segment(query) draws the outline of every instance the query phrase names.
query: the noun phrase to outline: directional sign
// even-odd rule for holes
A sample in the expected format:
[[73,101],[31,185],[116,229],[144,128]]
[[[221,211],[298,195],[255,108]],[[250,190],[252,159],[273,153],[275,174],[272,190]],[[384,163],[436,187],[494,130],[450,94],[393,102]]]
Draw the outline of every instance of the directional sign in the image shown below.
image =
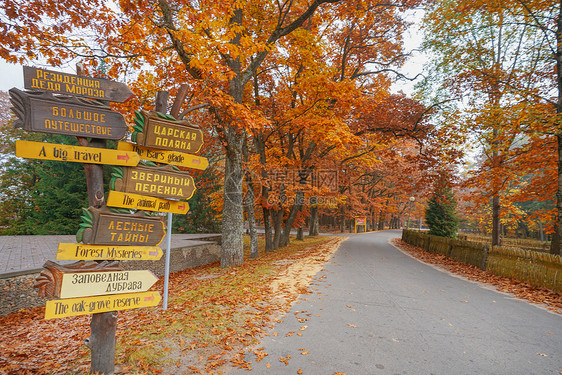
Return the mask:
[[124,193],[116,191],[109,191],[106,206],[144,210],[149,211],[168,212],[180,214],[186,214],[189,210],[189,206],[187,202],[175,201],[151,197],[128,193]]
[[106,149],[89,147],[55,144],[20,140],[16,140],[16,156],[25,158],[60,161],[73,162],[127,166],[136,166],[140,160],[139,155],[135,152]]
[[112,81],[106,79],[81,76],[31,67],[23,66],[24,78],[24,88],[32,90],[51,91],[55,93],[96,99],[105,101],[124,102],[134,96],[131,90],[123,83]]
[[162,118],[153,112],[143,112],[137,112],[132,140],[142,146],[159,149],[183,152],[197,153],[203,144],[203,134],[199,128],[192,125],[187,121],[183,120],[175,120]]
[[124,118],[120,113],[112,111],[110,107],[94,101],[72,97],[55,97],[49,92],[39,93],[25,92],[12,87],[9,91],[11,101],[13,105],[12,109],[19,119],[14,123],[14,127],[21,127],[30,131],[76,136],[118,140],[124,137],[128,129]]
[[45,313],[45,319],[59,318],[105,312],[157,306],[161,302],[161,297],[159,293],[155,291],[150,292],[136,293],[79,298],[59,300],[51,300],[46,302]]
[[159,260],[163,254],[161,247],[147,246],[118,246],[96,245],[89,245],[70,243],[59,243],[56,258],[58,260]]
[[154,149],[141,146],[126,142],[120,141],[119,140],[117,149],[125,151],[133,151],[139,154],[141,159],[160,163],[164,163],[179,166],[192,168],[201,170],[205,170],[209,164],[206,158],[195,155],[184,153]]
[[136,167],[115,168],[115,172],[112,174],[113,178],[110,185],[116,191],[138,194],[167,199],[190,199],[196,190],[193,178],[187,172],[175,170],[169,165],[157,167],[152,167],[140,165]]
[[146,292],[158,279],[150,270],[135,270],[133,271],[116,271],[63,273],[62,278],[61,287],[58,297],[65,298],[83,297],[100,295],[139,292]]
[[86,244],[111,245],[125,245],[156,246],[160,244],[165,234],[165,226],[161,216],[149,216],[143,211],[139,211],[135,214],[125,213],[116,213],[104,206],[100,208],[89,207],[87,210],[83,209],[82,222],[79,230],[77,234],[77,242],[82,242]]

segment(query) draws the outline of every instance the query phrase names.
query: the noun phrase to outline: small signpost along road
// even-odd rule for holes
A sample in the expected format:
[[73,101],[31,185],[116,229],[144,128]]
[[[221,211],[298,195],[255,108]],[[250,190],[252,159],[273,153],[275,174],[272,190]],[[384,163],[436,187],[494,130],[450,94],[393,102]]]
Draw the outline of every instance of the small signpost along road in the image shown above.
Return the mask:
[[[128,130],[123,115],[110,109],[108,101],[124,102],[133,95],[125,84],[107,80],[29,67],[24,67],[24,87],[34,91],[9,90],[13,109],[18,119],[13,125],[31,131],[77,137],[81,146],[64,145],[20,140],[16,142],[16,156],[34,159],[84,163],[90,208],[83,209],[82,222],[76,236],[78,244],[60,243],[56,260],[70,259],[78,262],[63,265],[48,261],[35,283],[40,296],[62,298],[46,302],[45,318],[49,319],[88,314],[92,314],[91,335],[85,342],[91,351],[91,372],[113,374],[115,365],[115,333],[117,321],[116,311],[158,305],[161,299],[159,292],[146,291],[159,279],[149,270],[123,270],[119,260],[159,260],[163,254],[162,249],[156,246],[162,241],[165,231],[161,217],[148,215],[143,211],[168,212],[168,222],[171,227],[171,213],[186,214],[190,208],[186,201],[196,192],[193,178],[173,165],[204,170],[208,165],[208,159],[191,154],[199,151],[203,144],[203,134],[199,128],[184,120],[176,120],[171,116],[155,112],[137,112],[132,140],[137,144],[120,142],[119,150],[105,149],[105,140],[121,140]],[[109,196],[105,206],[102,165],[115,165]],[[141,157],[146,160],[170,165],[162,166],[138,166]],[[185,97],[180,95],[173,106],[179,110]],[[139,210],[133,214],[108,207]],[[169,270],[169,240],[165,269]],[[165,278],[165,296],[167,296],[167,272]]]

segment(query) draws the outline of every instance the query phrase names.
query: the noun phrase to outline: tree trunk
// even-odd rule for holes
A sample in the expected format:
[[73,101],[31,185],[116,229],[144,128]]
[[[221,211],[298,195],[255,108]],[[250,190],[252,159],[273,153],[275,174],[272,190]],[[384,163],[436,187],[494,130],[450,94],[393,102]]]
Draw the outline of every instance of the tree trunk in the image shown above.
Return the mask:
[[[246,132],[230,124],[224,124],[224,134],[226,141],[225,149],[226,153],[225,164],[224,203],[223,209],[221,267],[228,267],[243,264],[243,149],[246,138]],[[241,74],[241,62],[239,57],[228,61],[229,67],[235,75],[229,82],[229,93],[235,103],[243,103],[243,84]],[[229,23],[241,25],[242,21],[242,9],[235,9]],[[236,32],[231,42],[236,45],[240,43],[241,34]]]
[[273,250],[275,250],[279,249],[280,245],[280,241],[282,232],[282,227],[283,209],[281,208],[273,211],[273,216],[272,214],[273,220],[274,229],[273,244]]
[[318,227],[318,208],[316,205],[312,205],[310,209],[310,215],[309,232],[309,236],[318,236],[319,232]]
[[294,222],[296,218],[299,211],[301,210],[304,197],[304,192],[301,190],[297,190],[295,198],[295,202],[292,206],[283,231],[282,237],[280,242],[280,246],[284,247],[288,245],[290,240],[290,233]]
[[501,246],[500,233],[500,198],[498,194],[495,194],[492,199],[492,246]]
[[271,222],[271,211],[269,208],[263,207],[264,228],[265,232],[265,251],[267,252],[272,251],[274,250],[273,239],[273,234]]
[[92,319],[90,324],[91,334],[85,341],[86,346],[91,350],[91,372],[97,374],[102,374],[109,375],[114,373],[115,367],[115,362],[116,332],[118,312],[114,311],[113,312],[97,313],[92,315]]
[[[551,243],[550,254],[562,255],[561,241],[562,235],[562,125],[558,118],[557,131],[557,174],[558,180],[556,198],[556,207],[555,230]],[[556,113],[560,116],[562,113],[562,0],[561,0],[559,5],[561,6],[557,15],[556,39],[557,47],[555,56],[556,62],[557,83],[558,95],[556,109]]]
[[[256,225],[255,214],[255,205],[254,184],[253,179],[249,170],[246,170],[245,176],[247,187],[247,193],[245,199],[244,206],[245,206],[248,219],[249,226],[250,242],[250,258],[258,258],[258,242]],[[249,154],[247,142],[247,138],[244,142],[243,155],[244,153],[244,159],[246,163],[249,161]]]
[[227,267],[239,265],[243,263],[243,202],[242,185],[243,181],[242,158],[242,142],[243,136],[232,129],[224,129],[230,138],[226,148],[225,171],[225,180],[223,197],[224,201],[222,227],[221,267],[225,268]]

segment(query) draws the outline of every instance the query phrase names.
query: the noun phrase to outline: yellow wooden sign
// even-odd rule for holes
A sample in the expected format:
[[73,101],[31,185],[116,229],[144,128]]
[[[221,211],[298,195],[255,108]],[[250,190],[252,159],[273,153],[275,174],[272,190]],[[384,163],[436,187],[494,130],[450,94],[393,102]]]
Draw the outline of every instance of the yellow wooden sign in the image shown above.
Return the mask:
[[197,169],[201,170],[205,170],[209,164],[206,158],[191,154],[178,152],[155,149],[137,145],[127,142],[119,141],[118,146],[118,150],[131,151],[138,153],[141,159],[156,162]]
[[135,152],[128,151],[76,146],[55,144],[20,140],[16,140],[16,156],[25,158],[49,160],[86,163],[95,164],[102,164],[128,166],[135,166],[139,163],[140,159],[139,155]]
[[161,297],[159,293],[155,291],[150,292],[136,293],[90,297],[77,298],[60,300],[51,300],[46,302],[45,313],[45,319],[59,318],[105,312],[157,306],[161,302]]
[[166,212],[181,214],[186,214],[189,210],[189,206],[187,202],[179,201],[175,201],[158,198],[139,195],[130,193],[126,193],[115,191],[109,191],[106,205],[112,207],[119,207],[131,209],[136,209],[149,211]]
[[150,270],[132,270],[130,271],[112,271],[63,273],[62,278],[60,292],[58,296],[61,298],[70,298],[112,294],[143,292],[147,291],[158,279]]
[[59,243],[56,258],[58,260],[159,260],[163,254],[161,247],[143,246],[125,246],[103,245],[93,245],[70,243]]

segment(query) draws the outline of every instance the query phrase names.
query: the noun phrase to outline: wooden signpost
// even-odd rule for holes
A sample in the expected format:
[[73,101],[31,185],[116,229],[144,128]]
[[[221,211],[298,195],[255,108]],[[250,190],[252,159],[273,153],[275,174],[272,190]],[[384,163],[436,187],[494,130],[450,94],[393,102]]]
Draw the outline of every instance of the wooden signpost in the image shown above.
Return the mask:
[[47,91],[74,96],[101,100],[105,101],[124,102],[134,96],[133,92],[125,84],[101,78],[97,78],[82,76],[32,67],[23,66],[24,89]]
[[20,127],[30,131],[93,138],[118,140],[125,136],[128,129],[124,118],[120,113],[112,111],[109,107],[98,102],[72,97],[55,97],[51,92],[31,93],[13,88],[9,90],[11,101],[13,105],[13,110],[18,118],[14,124],[15,127]]
[[48,160],[74,162],[123,166],[135,166],[139,163],[140,159],[139,155],[135,152],[77,146],[55,144],[20,140],[16,140],[16,156],[26,158]]
[[175,120],[171,117],[153,112],[137,111],[135,121],[134,131],[132,136],[132,140],[141,146],[150,148],[182,152],[197,153],[203,144],[203,135],[200,129],[183,120]]
[[163,254],[161,247],[149,246],[123,246],[101,245],[74,244],[72,243],[59,243],[56,258],[58,260],[159,260]]
[[[82,222],[77,235],[78,244],[60,243],[56,259],[79,260],[69,266],[47,261],[35,284],[40,296],[62,298],[46,302],[45,319],[92,314],[91,335],[85,342],[91,351],[91,372],[110,374],[114,372],[117,311],[158,305],[161,299],[159,292],[146,292],[158,279],[148,270],[122,270],[119,260],[156,260],[162,257],[162,248],[155,246],[161,242],[164,234],[164,225],[161,218],[139,213],[134,214],[113,212],[105,206],[102,164],[120,165],[113,175],[106,206],[147,211],[168,212],[168,222],[171,227],[171,213],[186,214],[190,208],[187,202],[181,201],[191,198],[195,191],[194,179],[186,173],[173,169],[174,165],[204,170],[208,165],[208,159],[194,155],[203,145],[203,135],[200,129],[183,120],[176,120],[171,116],[153,112],[137,112],[132,140],[136,145],[120,141],[118,150],[105,150],[105,139],[120,140],[128,130],[124,117],[107,106],[108,101],[124,102],[133,94],[123,83],[29,67],[24,67],[24,87],[35,91],[9,90],[13,109],[18,119],[14,124],[29,131],[76,136],[80,146],[59,145],[47,143],[18,141],[16,145],[16,156],[29,158],[84,163],[87,180],[89,208],[83,210]],[[168,227],[165,285],[165,299],[167,294],[171,232]],[[137,166],[140,157],[145,160],[172,165],[160,167]],[[178,95],[173,106],[176,117],[185,95]],[[158,104],[157,109],[162,111],[165,106]]]
[[162,218],[158,216],[148,216],[142,211],[132,214],[117,213],[111,212],[106,206],[99,209],[90,206],[88,210],[83,209],[82,223],[80,229],[77,234],[77,241],[87,244],[120,245],[131,245],[154,246],[160,244],[165,234],[165,227]]
[[182,199],[186,200],[192,197],[196,189],[194,183],[193,178],[186,172],[174,170],[172,166],[152,167],[140,165],[136,167],[118,167],[114,169],[113,177],[110,184],[113,190],[123,192],[162,198]]
[[201,170],[205,170],[209,164],[206,158],[190,154],[163,150],[153,149],[141,146],[126,142],[120,141],[117,148],[119,150],[137,152],[141,159],[159,163],[164,163],[172,165],[197,169]]
[[[91,314],[91,336],[84,341],[91,351],[91,372],[103,374],[114,374],[117,311],[158,305],[161,299],[159,292],[146,292],[158,279],[149,271],[123,271],[118,260],[144,259],[149,260],[162,258],[162,250],[155,246],[162,241],[164,226],[162,220],[142,214],[124,214],[111,212],[106,208],[101,208],[104,204],[102,164],[108,164],[134,167],[139,163],[137,152],[125,150],[109,150],[105,148],[105,139],[118,140],[124,137],[128,129],[123,116],[106,105],[111,101],[124,102],[133,95],[125,84],[101,79],[34,68],[24,67],[25,88],[35,91],[9,90],[14,112],[18,118],[14,125],[29,131],[78,137],[79,146],[58,145],[47,143],[18,141],[16,147],[17,156],[46,160],[83,162],[86,173],[90,209],[85,210],[85,218],[77,235],[86,244],[60,244],[56,259],[75,259],[80,261],[64,266],[48,260],[35,284],[41,297],[62,297],[46,303],[45,319]],[[140,198],[137,205],[172,206],[167,201],[145,202]],[[182,180],[182,190],[194,182]],[[187,203],[181,201],[182,210],[175,211],[187,212]],[[52,94],[62,94],[67,96],[56,96]]]
[[45,309],[45,319],[50,319],[116,311],[156,306],[161,302],[161,297],[159,293],[154,291],[148,292],[111,295],[103,296],[66,299],[47,301]]

